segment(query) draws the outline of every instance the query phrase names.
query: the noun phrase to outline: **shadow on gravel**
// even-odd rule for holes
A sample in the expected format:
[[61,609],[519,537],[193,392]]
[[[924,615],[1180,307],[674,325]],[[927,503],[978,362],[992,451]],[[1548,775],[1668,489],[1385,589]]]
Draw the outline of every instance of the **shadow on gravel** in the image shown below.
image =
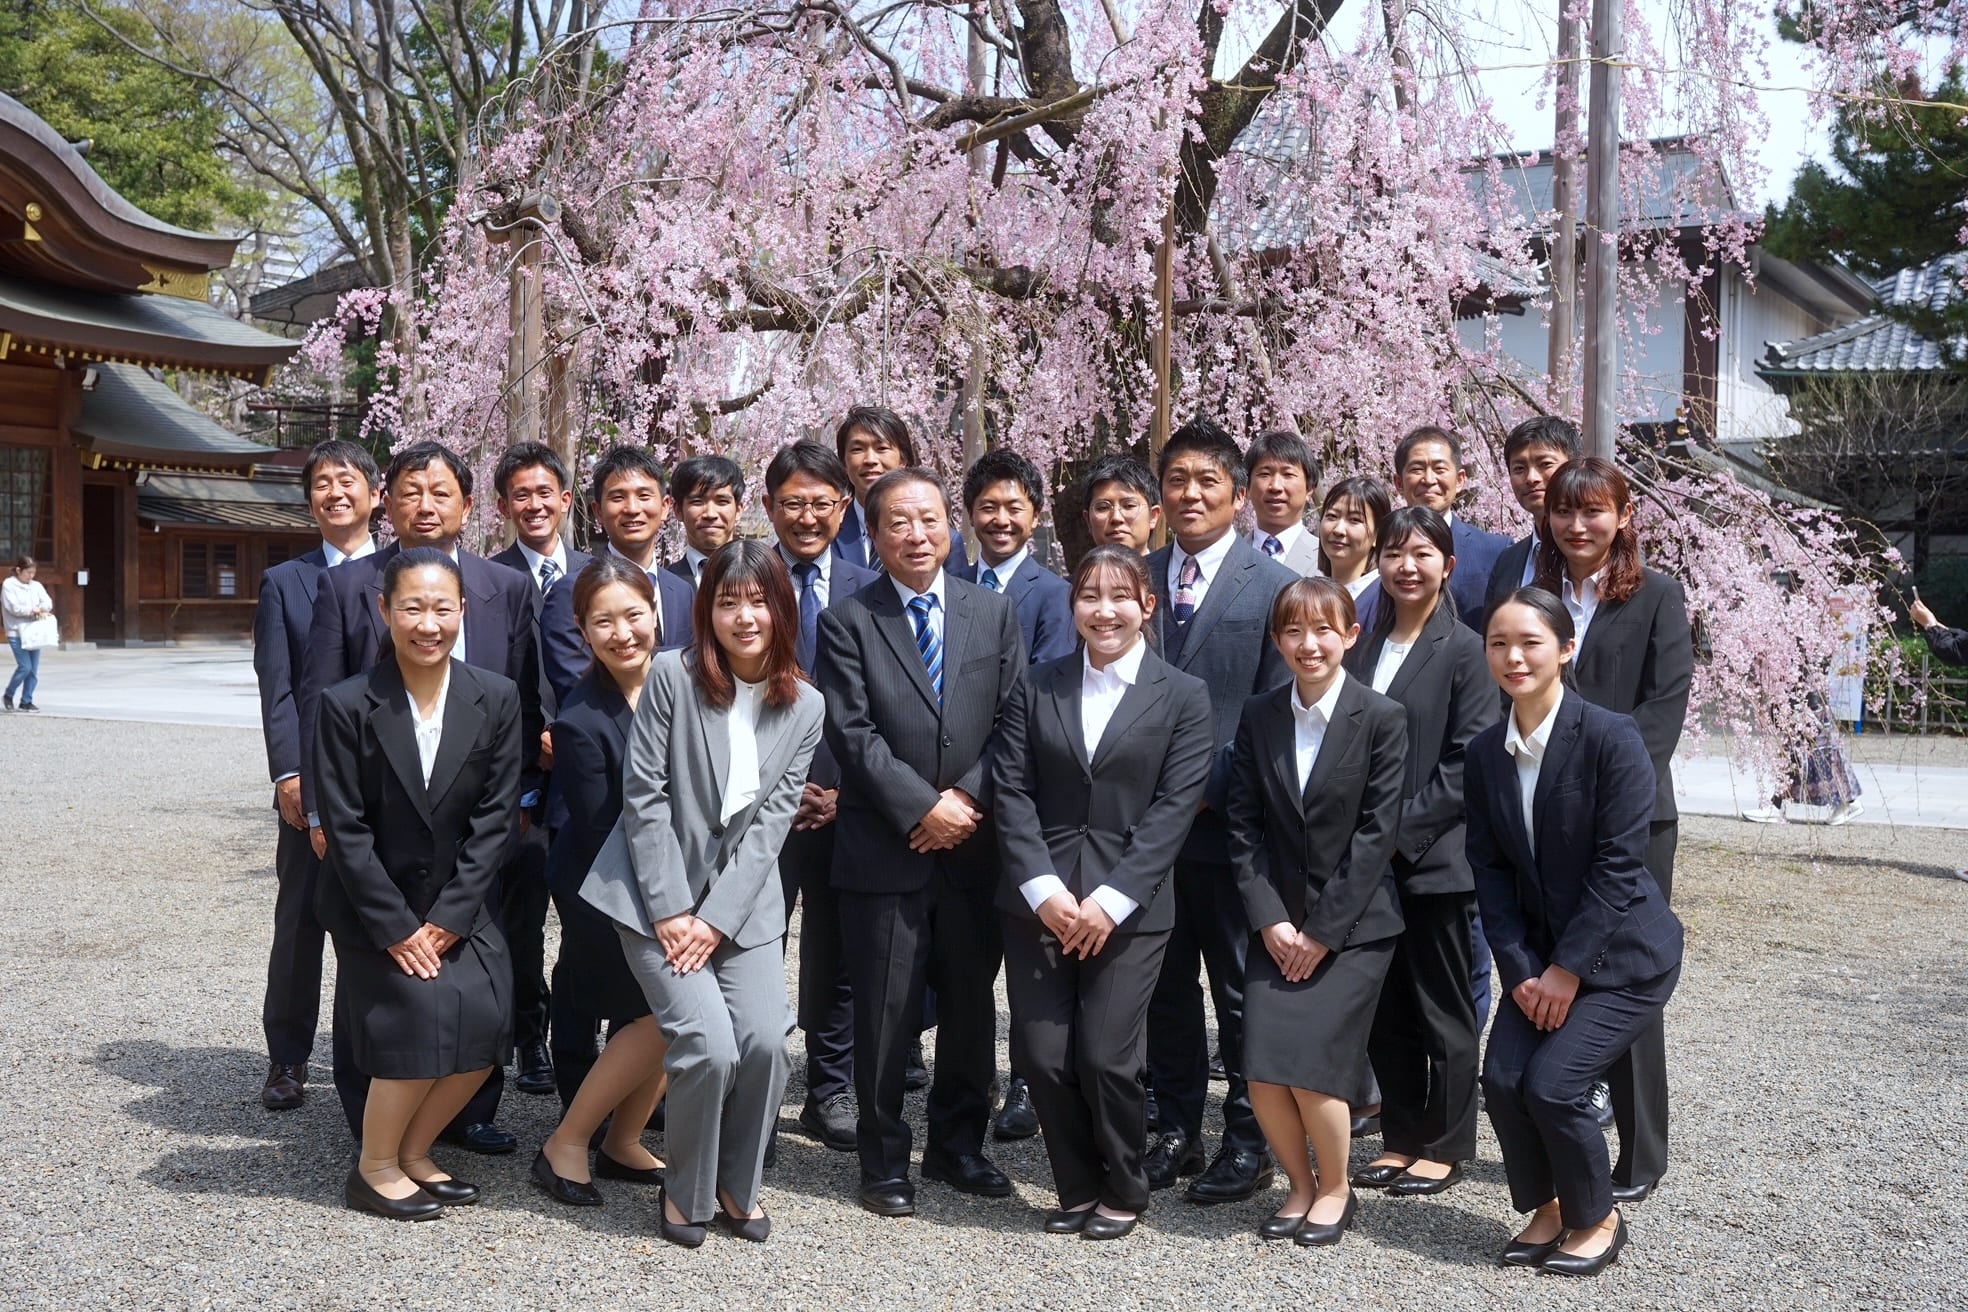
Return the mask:
[[1916,863],[1901,859],[1887,859],[1857,855],[1821,853],[1813,853],[1810,858],[1813,864],[1823,867],[1856,871],[1873,871],[1908,874],[1920,877],[1942,880],[1952,883],[1961,882],[1957,867]]
[[352,1145],[325,1068],[318,1069],[303,1108],[275,1114],[259,1106],[258,1091],[265,1074],[264,1054],[235,1048],[176,1048],[150,1039],[103,1043],[97,1050],[94,1063],[105,1072],[132,1085],[137,1094],[123,1109],[132,1119],[192,1139],[222,1137],[234,1142],[223,1145],[192,1143],[170,1148],[139,1178],[173,1193],[292,1199],[339,1207],[341,1183],[351,1161]]

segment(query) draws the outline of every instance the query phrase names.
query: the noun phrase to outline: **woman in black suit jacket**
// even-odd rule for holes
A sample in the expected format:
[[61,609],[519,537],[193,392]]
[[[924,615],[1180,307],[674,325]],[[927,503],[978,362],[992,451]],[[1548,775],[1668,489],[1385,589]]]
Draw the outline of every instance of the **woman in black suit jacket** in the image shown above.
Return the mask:
[[1111,1240],[1129,1233],[1150,1198],[1144,1163],[1146,1017],[1173,921],[1173,899],[1163,895],[1171,869],[1200,804],[1214,755],[1208,686],[1149,651],[1143,629],[1157,601],[1143,558],[1112,544],[1087,553],[1070,583],[1074,620],[1085,650],[1033,667],[1006,704],[994,770],[998,841],[1004,871],[996,901],[1004,917],[1013,1068],[1027,1079],[1052,1166],[1061,1208],[1046,1219],[1046,1230]]
[[399,553],[386,567],[379,604],[388,630],[385,656],[372,670],[329,688],[322,696],[312,764],[327,853],[315,911],[334,941],[351,1050],[359,1068],[373,1077],[362,1124],[361,1157],[344,1184],[347,1205],[394,1219],[423,1220],[478,1199],[478,1189],[453,1178],[429,1159],[431,1145],[511,1048],[512,972],[506,946],[487,901],[516,832],[522,734],[519,692],[510,679],[451,660],[464,612],[462,574],[447,553],[423,547]]
[[[1671,899],[1678,824],[1670,764],[1685,724],[1693,669],[1693,644],[1684,593],[1677,580],[1642,566],[1629,483],[1610,462],[1595,457],[1568,463],[1551,477],[1546,496],[1547,531],[1541,533],[1537,586],[1560,597],[1574,623],[1578,641],[1571,670],[1580,696],[1606,709],[1633,717],[1657,777],[1649,834],[1646,862],[1664,897]],[[1642,1036],[1610,1074],[1608,1084],[1622,1148],[1613,1173],[1617,1196],[1634,1202],[1647,1196],[1666,1170],[1668,1153],[1668,1094],[1664,1034],[1659,1028]]]
[[[602,1204],[593,1177],[660,1185],[662,1164],[642,1145],[641,1136],[664,1093],[666,1043],[637,980],[628,967],[614,922],[579,897],[580,888],[621,815],[624,759],[629,731],[658,640],[658,597],[646,571],[620,557],[607,554],[586,567],[572,585],[571,609],[593,658],[589,669],[572,686],[553,724],[555,829],[546,872],[563,933],[551,984],[557,1015],[608,1021],[610,1041],[599,1060],[592,1058],[559,1125],[545,1142],[532,1167],[533,1178],[556,1200],[579,1207]],[[589,1166],[590,1143],[605,1120],[609,1129]]]
[[1372,636],[1352,649],[1344,660],[1347,672],[1405,707],[1408,750],[1393,867],[1404,927],[1370,1031],[1369,1053],[1382,1093],[1383,1154],[1352,1177],[1354,1186],[1383,1187],[1396,1194],[1436,1194],[1462,1179],[1461,1163],[1475,1157],[1480,1019],[1471,992],[1476,895],[1464,851],[1464,754],[1470,741],[1497,718],[1497,701],[1479,637],[1459,620],[1448,583],[1456,567],[1451,527],[1439,513],[1424,506],[1394,510],[1383,526],[1376,555],[1386,604]]
[[1595,1275],[1616,1260],[1628,1234],[1615,1202],[1606,1144],[1590,1101],[1590,1089],[1643,1032],[1657,1027],[1680,972],[1683,930],[1644,861],[1656,782],[1646,746],[1632,719],[1589,703],[1560,681],[1575,652],[1570,615],[1557,597],[1537,588],[1518,590],[1489,617],[1486,641],[1490,671],[1514,704],[1507,720],[1480,733],[1467,753],[1468,854],[1498,975],[1512,1002],[1498,1007],[1482,1074],[1487,1110],[1502,1149],[1514,1206],[1533,1218],[1503,1252],[1502,1261],[1570,1275]]
[[[1253,934],[1245,991],[1245,1060],[1254,1112],[1292,1188],[1281,1210],[1258,1227],[1261,1236],[1315,1246],[1337,1243],[1354,1219],[1356,1200],[1347,1183],[1351,1106],[1372,1096],[1366,1039],[1402,923],[1390,865],[1400,817],[1406,738],[1402,708],[1343,672],[1342,659],[1360,633],[1352,599],[1343,585],[1320,576],[1289,584],[1272,605],[1270,629],[1294,682],[1248,700],[1235,739],[1228,809],[1231,862]],[[1305,1146],[1309,1136],[1317,1162],[1316,1176]]]

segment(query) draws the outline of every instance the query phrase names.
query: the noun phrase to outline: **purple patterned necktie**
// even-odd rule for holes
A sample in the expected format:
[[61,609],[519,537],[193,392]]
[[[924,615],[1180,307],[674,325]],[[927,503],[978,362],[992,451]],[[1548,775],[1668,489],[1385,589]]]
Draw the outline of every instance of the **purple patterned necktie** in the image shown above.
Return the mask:
[[1185,625],[1192,618],[1196,608],[1195,587],[1200,578],[1200,569],[1196,555],[1186,555],[1179,571],[1176,591],[1173,598],[1172,613],[1177,625]]

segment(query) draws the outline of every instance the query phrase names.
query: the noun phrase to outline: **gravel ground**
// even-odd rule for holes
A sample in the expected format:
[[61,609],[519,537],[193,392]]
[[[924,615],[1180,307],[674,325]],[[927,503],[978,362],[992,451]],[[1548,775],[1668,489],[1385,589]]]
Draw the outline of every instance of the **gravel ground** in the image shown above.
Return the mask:
[[1037,1140],[992,1150],[1019,1187],[1016,1199],[984,1203],[926,1184],[917,1219],[880,1221],[854,1206],[855,1160],[786,1134],[766,1192],[777,1235],[761,1249],[717,1236],[693,1254],[656,1241],[654,1195],[613,1184],[606,1209],[574,1211],[552,1204],[524,1176],[555,1103],[509,1092],[502,1120],[523,1142],[512,1158],[446,1161],[487,1188],[487,1202],[427,1225],[394,1225],[343,1210],[338,1195],[351,1150],[322,1067],[306,1108],[277,1116],[259,1108],[261,972],[271,910],[273,834],[257,736],[250,731],[0,718],[0,750],[14,763],[0,783],[0,981],[7,1019],[0,1026],[0,1308],[692,1306],[765,1300],[784,1306],[1289,1307],[1951,1308],[1968,1304],[1968,1264],[1945,1256],[1966,1223],[1968,1092],[1968,885],[1951,878],[1968,845],[1961,832],[1762,827],[1712,819],[1685,824],[1679,882],[1691,956],[1670,1019],[1676,1102],[1676,1159],[1666,1186],[1631,1212],[1634,1246],[1605,1279],[1578,1285],[1492,1265],[1514,1225],[1487,1126],[1472,1182],[1437,1200],[1365,1199],[1358,1235],[1320,1253],[1259,1244],[1250,1229],[1273,1201],[1204,1210],[1164,1194],[1132,1241],[1100,1246],[1038,1233],[1049,1178]]

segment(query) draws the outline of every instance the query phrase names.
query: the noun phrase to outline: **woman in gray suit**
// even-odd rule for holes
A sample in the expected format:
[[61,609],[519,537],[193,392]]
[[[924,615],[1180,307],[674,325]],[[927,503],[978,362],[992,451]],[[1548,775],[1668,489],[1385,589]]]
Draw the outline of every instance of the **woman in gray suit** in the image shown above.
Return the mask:
[[624,758],[622,815],[581,890],[582,898],[616,922],[627,960],[666,1039],[668,1168],[658,1228],[664,1240],[689,1248],[701,1245],[711,1218],[742,1240],[764,1241],[771,1226],[758,1204],[763,1158],[787,1078],[785,989],[781,945],[786,920],[776,865],[822,731],[823,698],[800,678],[795,650],[799,616],[789,575],[775,551],[745,539],[722,547],[706,564],[696,596],[693,648],[661,654],[649,670]]

